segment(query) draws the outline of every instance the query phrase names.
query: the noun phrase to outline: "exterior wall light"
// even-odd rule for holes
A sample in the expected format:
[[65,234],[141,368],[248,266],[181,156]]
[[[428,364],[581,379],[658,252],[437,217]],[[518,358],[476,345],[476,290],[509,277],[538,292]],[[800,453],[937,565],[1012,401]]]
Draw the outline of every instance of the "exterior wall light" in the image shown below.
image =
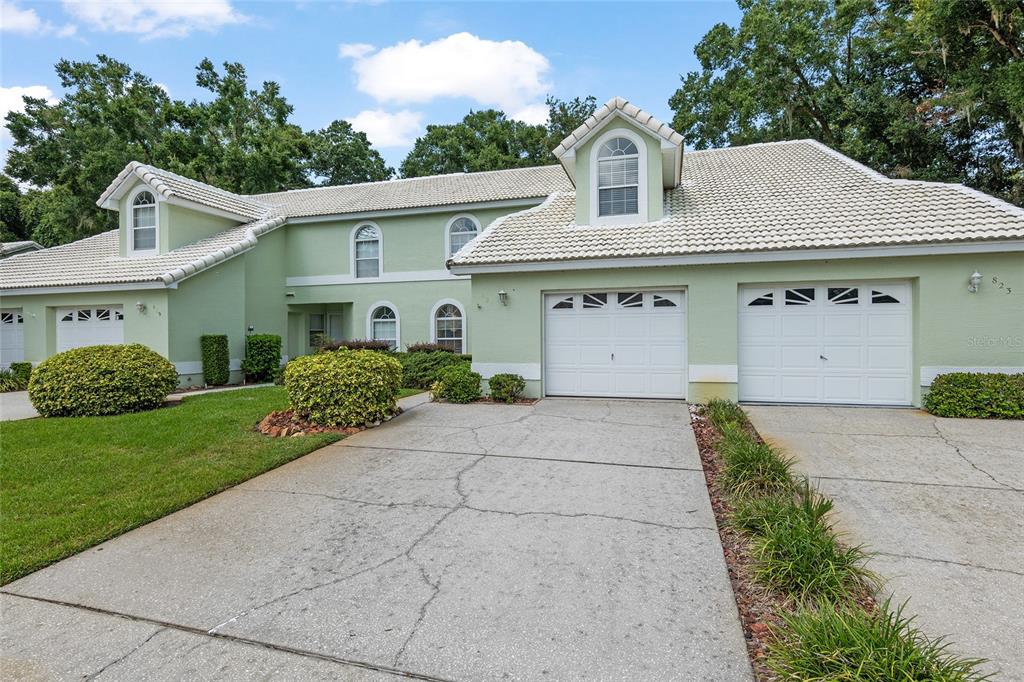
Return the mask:
[[970,276],[969,280],[968,291],[971,293],[977,293],[979,289],[982,280],[982,276],[977,270]]
[[135,305],[136,308],[139,313],[145,313],[147,307],[145,303],[141,301],[138,301]]
[[508,306],[508,295],[506,291],[500,290],[497,294],[499,302],[504,306]]

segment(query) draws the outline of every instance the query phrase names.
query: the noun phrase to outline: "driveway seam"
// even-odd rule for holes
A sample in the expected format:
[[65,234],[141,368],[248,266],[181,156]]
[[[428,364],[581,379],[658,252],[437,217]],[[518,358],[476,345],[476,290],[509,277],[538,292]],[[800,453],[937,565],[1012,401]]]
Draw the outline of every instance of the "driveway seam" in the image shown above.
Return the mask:
[[217,639],[323,661],[430,682],[455,682],[450,679],[418,673],[355,659],[351,659],[245,637],[214,632],[195,627],[82,604],[0,590],[0,594],[53,605],[66,607],[161,627],[153,636],[164,630],[169,629],[213,639]]
[[379,446],[352,445],[341,441],[338,445],[349,448],[404,452],[412,452],[425,454],[465,456],[476,457],[489,457],[509,459],[516,459],[545,462],[557,462],[577,464],[608,466],[631,468],[675,471],[704,472],[699,468],[659,465],[631,464],[627,463],[558,458],[538,457],[519,455],[509,455],[490,453],[455,451]]
[[1020,576],[1024,576],[1024,572],[986,566],[970,563],[916,555],[912,555],[880,551],[873,551],[872,553],[877,555],[938,563],[959,566]]
[[885,479],[879,479],[852,477],[832,476],[809,474],[812,479],[861,482],[930,487],[944,487],[960,489],[968,489],[983,490],[1003,492],[1011,492],[1024,493],[1024,489],[1015,488],[1006,486],[985,486],[965,484],[957,484],[930,482],[908,481],[901,481]]
[[[566,513],[537,511],[515,512],[474,507],[464,504],[462,508],[478,512],[512,516],[516,517],[527,516],[549,516],[572,519],[579,518],[595,518],[654,526],[671,530],[704,530],[718,532],[717,527],[701,526],[682,526],[609,515],[589,513],[568,514]],[[686,510],[686,513],[694,513],[699,510]]]

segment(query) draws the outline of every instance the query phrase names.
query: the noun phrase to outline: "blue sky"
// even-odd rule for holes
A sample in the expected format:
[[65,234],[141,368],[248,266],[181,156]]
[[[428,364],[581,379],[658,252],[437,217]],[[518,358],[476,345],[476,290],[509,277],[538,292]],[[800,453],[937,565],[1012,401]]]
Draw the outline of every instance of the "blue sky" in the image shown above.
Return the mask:
[[736,25],[740,13],[733,2],[637,3],[602,3],[240,2],[232,0],[189,1],[170,4],[152,0],[37,2],[2,0],[0,62],[1,114],[16,106],[22,93],[59,97],[61,91],[52,67],[58,59],[91,60],[100,52],[122,60],[166,87],[172,97],[187,100],[206,97],[194,84],[194,66],[203,58],[244,63],[252,85],[275,79],[296,111],[293,120],[306,129],[321,127],[336,119],[347,119],[366,131],[391,165],[398,165],[425,124],[455,122],[471,109],[495,107],[529,122],[542,122],[545,94],[565,98],[593,94],[601,101],[619,94],[666,121],[672,118],[666,101],[679,84],[679,75],[697,67],[692,48],[712,25],[722,21]]

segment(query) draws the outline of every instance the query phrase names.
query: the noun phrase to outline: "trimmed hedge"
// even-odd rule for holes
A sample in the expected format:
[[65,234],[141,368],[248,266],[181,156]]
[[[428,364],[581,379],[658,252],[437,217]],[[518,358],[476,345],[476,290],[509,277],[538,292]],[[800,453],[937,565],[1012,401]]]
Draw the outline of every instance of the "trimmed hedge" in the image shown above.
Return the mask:
[[523,377],[517,374],[505,373],[500,373],[492,376],[488,381],[490,397],[496,401],[502,401],[508,403],[514,403],[520,396],[526,387],[526,383]]
[[418,342],[407,346],[407,352],[411,353],[432,352],[444,352],[454,354],[454,351],[450,348],[437,343]]
[[397,397],[402,381],[402,368],[398,360],[385,354],[366,350],[353,351],[339,350],[299,357],[290,361],[285,368],[284,380],[292,408],[301,416],[314,423],[327,426],[357,426],[379,422],[395,414]]
[[380,352],[387,352],[391,350],[390,343],[386,341],[367,339],[350,339],[352,340],[332,341],[326,342],[320,346],[320,350],[325,351],[334,351],[343,349],[352,350],[368,350]]
[[950,373],[936,376],[924,401],[926,411],[941,417],[1020,419],[1024,419],[1024,374],[986,373]]
[[57,354],[40,363],[32,373],[28,388],[32,405],[44,416],[97,416],[143,411],[161,406],[170,392],[177,386],[178,376],[174,365],[154,351],[140,344],[102,345],[77,348]]
[[281,361],[282,341],[280,335],[266,334],[255,334],[246,337],[245,359],[242,364],[242,368],[246,375],[254,378],[258,381],[267,381],[272,380],[276,371],[279,367]]
[[465,363],[442,368],[438,373],[438,378],[432,387],[432,392],[436,398],[454,403],[469,403],[481,397],[481,382],[482,378],[480,374],[472,371],[469,365]]
[[214,386],[227,384],[230,378],[230,363],[228,341],[227,335],[201,335],[200,342],[204,383]]
[[9,367],[12,374],[22,383],[24,387],[27,387],[32,371],[32,366],[31,362],[12,362]]
[[409,352],[411,353],[396,354],[403,366],[403,386],[410,388],[430,389],[438,379],[438,372],[445,367],[470,364],[459,356],[449,352]]

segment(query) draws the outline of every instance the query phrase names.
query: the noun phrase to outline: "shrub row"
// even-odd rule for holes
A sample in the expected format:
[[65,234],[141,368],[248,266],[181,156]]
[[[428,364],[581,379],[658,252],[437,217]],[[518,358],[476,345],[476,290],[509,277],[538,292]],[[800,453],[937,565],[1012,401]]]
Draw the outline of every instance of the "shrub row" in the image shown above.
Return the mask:
[[923,402],[926,410],[940,417],[1024,419],[1024,374],[976,373],[950,373],[936,376]]
[[748,538],[754,563],[753,578],[764,587],[786,598],[794,610],[782,613],[783,625],[774,629],[768,649],[768,665],[783,679],[828,680],[867,680],[914,679],[969,680],[984,679],[977,670],[980,660],[958,658],[946,652],[941,642],[924,637],[902,613],[902,606],[892,612],[888,601],[877,610],[866,610],[857,600],[878,586],[880,579],[863,565],[869,554],[861,546],[846,547],[828,520],[834,504],[812,487],[806,479],[798,483],[792,476],[792,460],[757,438],[740,407],[729,401],[713,400],[702,411],[721,434],[716,447],[722,461],[721,482],[732,504],[729,523]]
[[321,351],[354,350],[368,350],[382,352],[386,352],[390,351],[391,347],[390,343],[386,341],[367,339],[348,339],[350,340],[332,341],[325,341],[318,347]]
[[403,386],[409,388],[430,389],[437,380],[439,371],[447,367],[464,364],[469,365],[468,361],[461,356],[446,352],[411,352],[407,353],[395,353],[396,358],[401,362],[403,369]]

